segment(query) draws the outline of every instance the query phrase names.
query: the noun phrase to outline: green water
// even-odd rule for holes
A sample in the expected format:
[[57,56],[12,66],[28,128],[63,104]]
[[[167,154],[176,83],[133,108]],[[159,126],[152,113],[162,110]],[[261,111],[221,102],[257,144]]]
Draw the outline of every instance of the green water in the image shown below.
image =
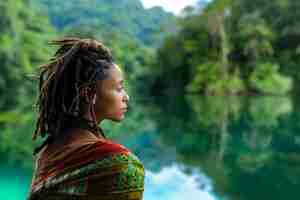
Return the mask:
[[29,186],[29,181],[31,177],[31,172],[28,170],[21,169],[16,166],[11,166],[3,164],[1,165],[0,166],[1,170],[0,175],[0,188],[1,186],[0,193],[0,199],[3,200],[17,200],[24,199],[27,194]]
[[[287,97],[254,97],[250,98],[234,97],[203,97],[191,96],[186,98],[172,98],[157,102],[149,101],[142,102],[144,117],[149,119],[147,124],[136,122],[140,127],[137,132],[128,136],[123,133],[114,139],[130,148],[141,159],[145,166],[146,172],[144,200],[150,200],[162,199],[167,200],[180,200],[184,199],[195,200],[253,200],[268,199],[277,200],[298,199],[300,194],[300,110],[297,101]],[[0,200],[18,200],[25,199],[31,177],[30,158],[25,156],[22,163],[22,156],[13,154],[9,147],[1,153],[0,176]],[[0,141],[0,146],[8,146]],[[9,155],[7,161],[3,155]]]

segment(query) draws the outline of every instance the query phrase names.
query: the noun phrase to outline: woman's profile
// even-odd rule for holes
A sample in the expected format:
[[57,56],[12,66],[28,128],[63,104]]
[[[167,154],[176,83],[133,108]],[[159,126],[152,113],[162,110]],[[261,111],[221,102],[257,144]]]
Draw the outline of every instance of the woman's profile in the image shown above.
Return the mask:
[[140,160],[124,146],[106,138],[105,134],[99,126],[102,121],[106,119],[118,122],[122,121],[128,106],[129,97],[123,86],[124,73],[119,66],[113,62],[111,51],[99,41],[92,39],[85,39],[68,37],[52,41],[51,44],[59,47],[48,63],[40,67],[39,78],[39,93],[37,101],[38,114],[33,139],[47,137],[43,144],[34,150],[35,160],[35,167],[28,198],[30,200],[67,200],[71,199],[86,200],[143,200],[144,182],[144,167]]

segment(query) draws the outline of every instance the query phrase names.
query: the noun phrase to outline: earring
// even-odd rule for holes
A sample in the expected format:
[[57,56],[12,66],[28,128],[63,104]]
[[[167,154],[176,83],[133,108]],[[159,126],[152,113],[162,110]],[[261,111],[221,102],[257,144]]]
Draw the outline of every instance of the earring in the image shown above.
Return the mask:
[[96,93],[93,98],[93,105],[97,104],[96,103],[96,96],[97,98]]

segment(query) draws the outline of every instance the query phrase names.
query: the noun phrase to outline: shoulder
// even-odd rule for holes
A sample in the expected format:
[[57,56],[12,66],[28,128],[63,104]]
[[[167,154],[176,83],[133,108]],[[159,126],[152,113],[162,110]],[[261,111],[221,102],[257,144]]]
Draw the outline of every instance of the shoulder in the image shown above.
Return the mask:
[[[101,159],[97,160],[87,167],[93,167],[95,171],[99,172],[98,176],[102,174],[102,173],[106,174],[110,174],[110,180],[114,180],[118,191],[128,190],[129,188],[134,191],[143,191],[145,171],[143,164],[137,156],[121,144],[111,142],[113,143],[103,144],[111,147],[108,147],[117,150],[109,152],[114,152],[108,154]],[[96,169],[102,169],[100,171]]]
[[93,145],[95,152],[99,154],[109,154],[122,153],[129,154],[130,152],[131,151],[121,144],[117,143],[116,143],[111,140],[107,140],[103,141],[104,140],[98,140],[100,141],[96,141]]
[[142,162],[140,160],[136,155],[123,145],[118,143],[116,143],[110,140],[109,140],[105,142],[99,142],[95,143],[95,151],[98,156],[109,159],[115,162],[115,163],[120,162],[130,164],[138,165],[142,166]]
[[[145,174],[143,165],[140,161],[134,154],[121,144],[110,141],[95,141],[82,146],[72,153],[70,154],[71,158],[66,157],[53,165],[55,169],[48,172],[46,176],[38,179],[33,186],[34,191],[39,190],[39,186],[45,185],[45,187],[50,188],[58,184],[67,186],[70,181],[77,179],[80,180],[85,180],[84,184],[88,184],[87,191],[84,193],[95,194],[100,192],[99,185],[103,188],[110,188],[111,191],[126,191],[129,189],[132,191],[137,191],[142,194],[144,183],[144,176]],[[42,183],[46,181],[46,185]]]

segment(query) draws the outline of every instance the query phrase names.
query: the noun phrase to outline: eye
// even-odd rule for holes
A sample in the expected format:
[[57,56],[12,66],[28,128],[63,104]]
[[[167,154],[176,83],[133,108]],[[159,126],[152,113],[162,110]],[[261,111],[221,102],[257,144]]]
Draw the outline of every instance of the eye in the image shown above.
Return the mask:
[[125,88],[122,86],[120,87],[117,88],[117,89],[119,92],[123,90]]

